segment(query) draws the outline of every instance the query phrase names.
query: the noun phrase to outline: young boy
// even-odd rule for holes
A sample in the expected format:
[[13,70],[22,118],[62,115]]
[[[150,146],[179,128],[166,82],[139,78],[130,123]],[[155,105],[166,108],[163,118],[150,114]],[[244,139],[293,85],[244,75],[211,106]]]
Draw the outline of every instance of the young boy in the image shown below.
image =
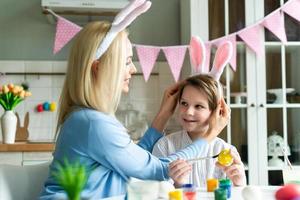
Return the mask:
[[[209,119],[212,112],[216,109],[222,95],[220,91],[220,84],[209,75],[197,75],[187,79],[180,90],[179,99],[179,120],[183,130],[170,134],[160,139],[155,145],[152,153],[158,157],[163,157],[171,154],[187,146],[198,138],[203,136],[207,131],[209,127]],[[231,154],[234,159],[233,164],[227,167],[222,166],[214,159],[207,159],[195,162],[192,166],[192,171],[188,178],[188,182],[193,184],[198,187],[206,187],[206,180],[210,178],[225,178],[226,176],[232,180],[234,186],[239,186],[246,185],[246,178],[243,164],[237,151],[236,148],[217,137],[210,144],[206,146],[204,150],[207,156],[217,155],[222,149],[231,149]],[[175,182],[175,187],[179,184]]]

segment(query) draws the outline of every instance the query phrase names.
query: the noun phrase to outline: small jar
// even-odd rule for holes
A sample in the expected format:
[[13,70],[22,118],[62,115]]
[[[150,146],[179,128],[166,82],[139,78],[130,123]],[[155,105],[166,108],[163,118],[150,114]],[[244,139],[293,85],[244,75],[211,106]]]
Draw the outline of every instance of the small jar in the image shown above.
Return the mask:
[[218,190],[219,184],[219,183],[218,179],[210,178],[212,179],[207,179],[206,183],[207,181],[207,192],[214,192],[217,188]]
[[169,199],[170,200],[183,200],[183,193],[181,189],[178,189],[171,191],[168,193]]
[[214,193],[214,199],[217,200],[227,200],[227,190],[222,188],[219,188],[215,190]]
[[194,184],[184,184],[183,186],[182,184],[183,195],[183,199],[186,200],[195,200],[197,199],[197,195],[196,188],[192,185]]
[[227,198],[230,198],[231,196],[231,188],[232,184],[230,179],[220,179],[219,182],[219,188],[221,188],[227,190]]

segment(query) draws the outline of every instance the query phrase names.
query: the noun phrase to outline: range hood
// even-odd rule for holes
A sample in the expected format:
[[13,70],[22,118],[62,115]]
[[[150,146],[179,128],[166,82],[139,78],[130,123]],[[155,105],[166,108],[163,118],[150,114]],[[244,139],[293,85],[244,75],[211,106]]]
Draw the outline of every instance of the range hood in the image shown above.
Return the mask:
[[116,13],[126,5],[128,4],[129,0],[41,0],[41,5],[43,9],[43,13],[45,14],[49,14],[49,12],[45,9],[50,9],[56,13],[60,15],[73,15],[94,16],[112,16],[116,15]]

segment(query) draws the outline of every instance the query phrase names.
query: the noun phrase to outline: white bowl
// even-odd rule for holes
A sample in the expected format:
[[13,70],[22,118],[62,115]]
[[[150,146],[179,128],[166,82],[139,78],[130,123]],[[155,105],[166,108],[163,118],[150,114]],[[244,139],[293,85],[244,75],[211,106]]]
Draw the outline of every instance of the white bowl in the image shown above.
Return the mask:
[[[267,92],[271,93],[276,95],[276,100],[272,103],[277,104],[282,104],[283,102],[283,89],[281,88],[278,88],[274,89],[268,89]],[[286,94],[288,94],[293,92],[296,90],[293,88],[286,88]],[[287,100],[286,103],[288,103]]]

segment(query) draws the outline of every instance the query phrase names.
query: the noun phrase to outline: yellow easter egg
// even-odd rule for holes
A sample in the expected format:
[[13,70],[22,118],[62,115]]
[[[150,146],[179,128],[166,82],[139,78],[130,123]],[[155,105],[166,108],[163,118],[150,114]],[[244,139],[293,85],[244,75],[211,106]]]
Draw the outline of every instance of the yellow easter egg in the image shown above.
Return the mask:
[[54,102],[53,101],[50,105],[50,111],[52,111],[52,112],[56,110],[56,103]]
[[221,165],[225,166],[229,166],[231,165],[233,161],[233,157],[231,156],[230,151],[229,149],[225,149],[223,150],[222,150],[218,156],[218,161]]

